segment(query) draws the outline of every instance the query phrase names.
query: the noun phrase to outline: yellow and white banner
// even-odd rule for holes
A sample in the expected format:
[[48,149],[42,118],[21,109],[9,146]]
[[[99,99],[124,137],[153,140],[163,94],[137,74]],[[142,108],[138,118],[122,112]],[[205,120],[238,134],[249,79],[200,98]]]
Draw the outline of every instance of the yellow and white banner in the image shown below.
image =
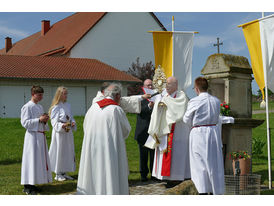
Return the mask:
[[167,78],[171,76],[175,76],[178,80],[178,84],[179,88],[185,90],[191,85],[192,73],[192,64],[193,44],[194,32],[180,32],[158,31],[154,31],[153,34],[154,51],[155,59],[155,69],[160,65],[164,71]]
[[249,51],[251,59],[251,63],[254,76],[257,83],[259,87],[262,92],[263,98],[264,100],[264,90],[265,85],[264,68],[266,72],[268,90],[269,89],[274,93],[274,15],[272,15],[267,17],[263,18],[241,25],[247,44]]

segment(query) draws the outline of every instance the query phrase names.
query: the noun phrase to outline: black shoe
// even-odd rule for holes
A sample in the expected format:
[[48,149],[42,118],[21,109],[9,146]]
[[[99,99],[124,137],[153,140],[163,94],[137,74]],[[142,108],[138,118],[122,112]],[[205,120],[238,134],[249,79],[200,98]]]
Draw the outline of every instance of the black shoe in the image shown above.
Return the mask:
[[28,195],[37,195],[37,192],[34,190],[30,190],[30,194]]
[[31,185],[31,190],[36,191],[34,192],[40,193],[41,191],[42,190],[34,185]]
[[31,189],[32,188],[24,188],[23,191],[25,193],[28,195],[35,195],[38,193],[36,191]]
[[155,177],[151,176],[151,180],[155,182],[161,182],[161,180],[160,180]]
[[147,177],[141,177],[141,182],[145,182],[149,180],[148,179]]
[[31,186],[32,185],[27,184],[25,185],[24,186],[23,192],[27,194],[30,194]]
[[167,184],[165,186],[166,188],[170,188],[174,187],[182,182],[183,181],[167,181]]
[[168,183],[164,186],[167,188],[171,188],[175,186],[170,182],[166,182]]
[[30,194],[30,188],[24,188],[23,190],[23,194],[24,193],[28,194],[26,195]]

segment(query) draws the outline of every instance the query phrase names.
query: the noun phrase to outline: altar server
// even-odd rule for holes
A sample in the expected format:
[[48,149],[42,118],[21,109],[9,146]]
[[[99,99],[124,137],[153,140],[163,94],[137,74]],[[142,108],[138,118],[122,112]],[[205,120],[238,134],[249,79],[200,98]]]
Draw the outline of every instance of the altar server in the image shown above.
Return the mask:
[[72,114],[70,105],[67,101],[68,89],[60,85],[57,89],[50,108],[49,111],[49,115],[51,119],[52,129],[52,138],[49,153],[52,171],[56,173],[55,180],[59,181],[72,180],[74,179],[66,173],[75,171],[75,159],[74,140],[73,131],[76,131],[76,123],[74,119]]
[[185,114],[183,120],[192,128],[190,134],[190,158],[191,178],[200,194],[206,194],[210,193],[217,194],[224,194],[224,169],[223,162],[222,143],[220,131],[217,126],[219,120],[220,108],[220,101],[215,97],[207,93],[208,83],[206,79],[202,77],[198,77],[195,81],[194,89],[198,96],[190,100]]
[[49,116],[45,114],[42,106],[38,102],[42,101],[44,91],[42,87],[38,86],[33,86],[31,89],[31,100],[24,105],[21,110],[21,124],[26,130],[24,142],[23,153],[22,157],[21,178],[21,183],[24,187],[23,191],[27,194],[35,194],[40,191],[34,184],[43,184],[48,183],[52,181],[51,169],[49,159],[47,143],[45,133],[49,128],[47,123]]

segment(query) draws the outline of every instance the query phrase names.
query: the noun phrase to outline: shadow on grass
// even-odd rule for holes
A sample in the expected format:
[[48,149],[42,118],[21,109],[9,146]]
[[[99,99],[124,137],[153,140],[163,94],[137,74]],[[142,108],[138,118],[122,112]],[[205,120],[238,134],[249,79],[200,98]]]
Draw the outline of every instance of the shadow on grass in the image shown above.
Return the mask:
[[[262,175],[261,176],[261,183],[264,184],[267,182],[268,182],[269,179],[268,174],[268,169],[264,169],[266,170],[260,170],[255,172],[254,174]],[[274,171],[272,171],[271,174],[272,178],[274,174]],[[272,179],[272,186],[273,184],[273,177]]]
[[17,163],[21,163],[21,158],[20,160],[10,159],[4,159],[6,160],[1,160],[0,163],[0,165],[8,165]]
[[38,186],[41,190],[41,195],[53,195],[68,194],[76,192],[77,182],[77,180],[73,180],[73,182],[61,182],[63,183],[58,182],[54,182],[51,184],[44,185]]
[[129,182],[129,186],[135,185],[140,182],[140,178],[134,178],[136,179],[131,179],[127,182]]
[[[266,156],[253,156],[252,159],[257,161],[262,160],[268,161],[268,157]],[[271,158],[271,161],[274,161],[274,158]]]
[[259,194],[264,195],[274,195],[274,190],[272,189],[273,190],[269,190],[261,191],[261,193]]

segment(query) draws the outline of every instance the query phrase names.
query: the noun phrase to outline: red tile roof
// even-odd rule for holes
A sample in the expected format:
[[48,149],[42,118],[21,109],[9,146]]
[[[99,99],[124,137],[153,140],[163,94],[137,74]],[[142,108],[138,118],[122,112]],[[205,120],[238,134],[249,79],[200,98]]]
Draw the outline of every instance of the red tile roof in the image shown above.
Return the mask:
[[32,79],[45,79],[78,80],[116,81],[127,82],[140,82],[142,81],[134,77],[116,69],[111,66],[99,61],[95,59],[75,58],[53,57],[24,56],[6,55],[0,55],[0,78]]
[[61,53],[65,54],[68,51],[89,31],[106,13],[104,12],[82,12],[80,13],[76,13],[56,23],[51,26],[49,31],[43,36],[42,36],[40,31],[14,44],[7,54],[14,55],[19,55],[34,56],[43,54],[43,53],[57,49],[64,46],[65,50]]
[[[101,20],[107,12],[79,12],[81,13],[76,13],[56,23],[51,26],[49,31],[43,36],[40,31],[32,35],[13,44],[11,49],[6,53],[4,49],[0,50],[0,54],[17,55],[33,56],[37,56],[41,55],[46,56],[52,55],[58,53],[62,55],[67,54],[76,43],[91,29],[95,26],[97,22]],[[166,30],[164,27],[154,14],[151,12],[150,14],[163,29]]]

